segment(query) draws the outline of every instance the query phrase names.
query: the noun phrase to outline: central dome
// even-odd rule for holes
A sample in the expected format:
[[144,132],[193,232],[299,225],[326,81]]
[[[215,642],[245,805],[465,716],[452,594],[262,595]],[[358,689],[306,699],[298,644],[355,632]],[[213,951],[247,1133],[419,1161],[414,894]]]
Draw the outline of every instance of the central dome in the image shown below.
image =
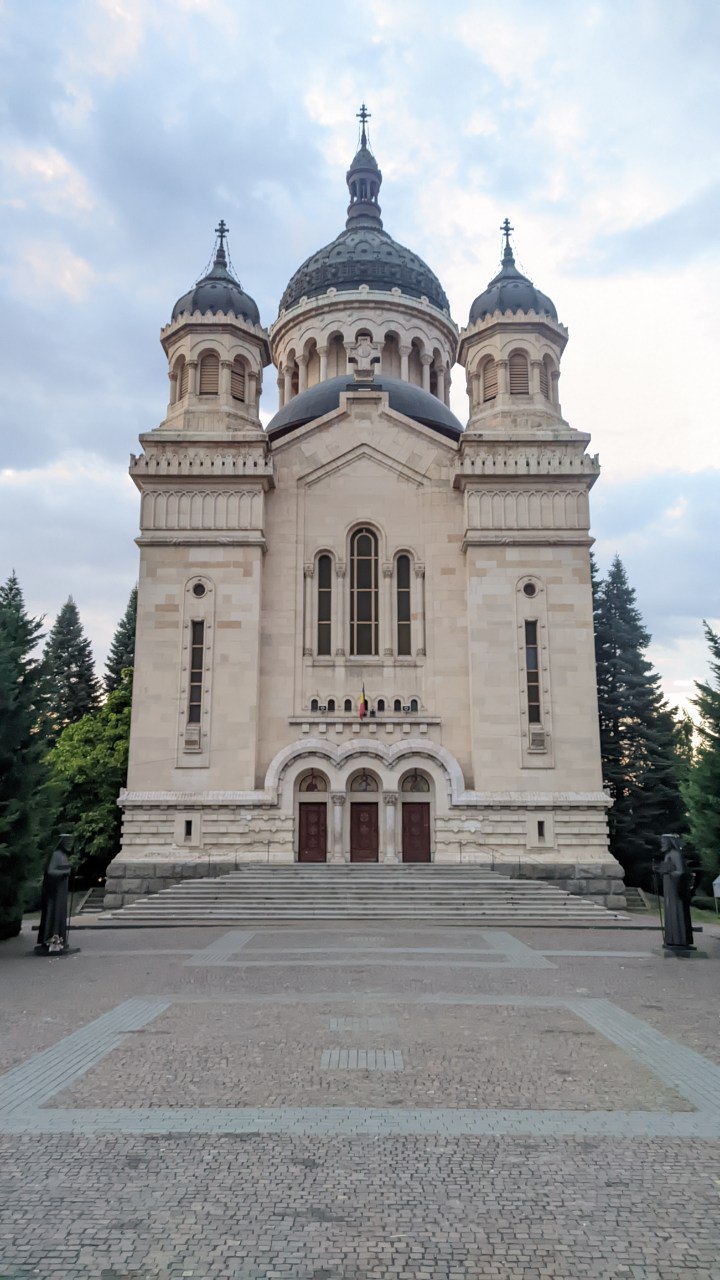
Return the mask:
[[426,297],[433,306],[449,313],[449,302],[439,280],[422,259],[410,250],[396,242],[384,229],[377,197],[382,181],[382,174],[370,150],[363,120],[360,145],[346,176],[350,197],[346,228],[334,241],[311,255],[293,275],[281,299],[280,311],[288,309],[305,297],[317,297],[333,287],[339,290],[355,290],[366,284],[369,289],[388,292],[397,287],[402,294],[415,298]]

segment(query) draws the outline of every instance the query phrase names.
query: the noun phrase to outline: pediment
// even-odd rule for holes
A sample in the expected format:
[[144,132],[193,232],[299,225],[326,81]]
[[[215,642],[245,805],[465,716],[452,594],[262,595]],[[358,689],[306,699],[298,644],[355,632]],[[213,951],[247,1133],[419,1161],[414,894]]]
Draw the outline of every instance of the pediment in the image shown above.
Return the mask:
[[306,487],[313,487],[330,477],[336,476],[338,472],[351,473],[355,471],[359,474],[366,470],[369,462],[374,469],[385,470],[408,483],[419,488],[425,485],[426,477],[411,466],[367,443],[361,443],[341,453],[336,457],[315,468],[299,478],[299,483]]

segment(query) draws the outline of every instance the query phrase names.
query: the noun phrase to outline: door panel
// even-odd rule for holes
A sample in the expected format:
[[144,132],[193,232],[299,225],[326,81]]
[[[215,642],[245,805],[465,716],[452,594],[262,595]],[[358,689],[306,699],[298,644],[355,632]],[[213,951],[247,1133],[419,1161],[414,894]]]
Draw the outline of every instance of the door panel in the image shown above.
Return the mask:
[[430,827],[430,802],[402,802],[402,858],[404,862],[429,862],[431,858]]
[[357,801],[350,804],[351,816],[351,824],[350,855],[351,861],[378,861],[378,802]]
[[299,830],[298,861],[305,862],[326,862],[327,836],[327,803],[301,802],[299,806]]

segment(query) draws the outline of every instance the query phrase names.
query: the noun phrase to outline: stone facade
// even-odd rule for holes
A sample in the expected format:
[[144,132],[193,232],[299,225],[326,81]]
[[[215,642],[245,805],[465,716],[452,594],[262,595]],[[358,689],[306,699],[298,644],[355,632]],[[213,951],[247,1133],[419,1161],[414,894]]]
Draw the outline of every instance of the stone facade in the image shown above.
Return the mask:
[[[548,878],[617,906],[622,904],[622,872],[608,855],[595,691],[588,494],[600,468],[586,450],[589,439],[562,419],[557,391],[560,359],[568,336],[548,300],[480,316],[459,335],[447,311],[407,292],[403,277],[396,288],[372,290],[362,283],[296,301],[266,334],[238,284],[237,315],[225,289],[220,312],[202,280],[189,297],[202,297],[204,312],[180,313],[162,333],[171,382],[170,405],[161,426],[141,437],[143,453],[131,459],[131,475],[141,494],[140,574],[130,761],[123,806],[123,849],[109,870],[107,904],[114,906],[186,876],[214,873],[248,861],[343,860],[487,862],[512,875]],[[456,357],[466,371],[471,414],[465,431],[449,411],[450,371]],[[277,368],[281,410],[265,431],[257,413],[264,369],[272,360]],[[388,239],[371,198],[363,215],[361,194],[350,209],[379,254]],[[502,282],[521,281],[506,245]],[[215,270],[225,271],[222,231]]]

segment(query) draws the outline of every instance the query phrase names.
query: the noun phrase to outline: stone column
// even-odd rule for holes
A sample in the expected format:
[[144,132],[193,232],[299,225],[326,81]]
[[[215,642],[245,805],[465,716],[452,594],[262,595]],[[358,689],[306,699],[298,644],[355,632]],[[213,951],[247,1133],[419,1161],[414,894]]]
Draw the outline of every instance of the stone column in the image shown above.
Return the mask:
[[433,357],[427,353],[423,353],[420,358],[422,369],[422,389],[428,392],[430,391],[430,365],[431,367]]
[[445,403],[445,371],[443,367],[441,367],[436,370],[437,376],[437,397],[441,402]]
[[188,395],[195,395],[197,388],[197,374],[198,360],[192,360],[187,362],[188,368]]
[[220,372],[219,389],[221,398],[228,402],[231,398],[231,378],[232,362],[228,360],[220,360]]
[[405,381],[409,381],[409,357],[411,350],[411,345],[400,345],[399,347],[401,367],[400,374],[401,379]]
[[345,858],[343,834],[343,811],[346,799],[345,793],[333,792],[331,796],[332,806],[332,841],[329,859],[332,862],[344,862]]
[[346,566],[344,562],[336,562],[336,581],[334,617],[335,643],[335,656],[345,656],[346,652],[345,617],[345,582]]
[[319,379],[321,382],[327,379],[327,367],[328,349],[326,345],[318,348],[320,364]]
[[396,864],[399,860],[397,850],[396,825],[396,819],[398,800],[398,792],[384,792],[383,797],[385,808],[385,849],[383,862]]
[[384,582],[383,597],[381,604],[382,611],[381,622],[382,650],[384,655],[392,655],[393,651],[393,566],[392,562],[383,562],[382,569]]
[[506,359],[496,361],[498,380],[498,396],[507,396],[509,393],[509,361]]
[[304,656],[311,656],[313,652],[312,643],[313,587],[314,566],[311,562],[304,565],[304,645],[303,652]]
[[257,404],[258,394],[258,378],[256,372],[248,371],[246,374],[246,402],[248,406],[253,407]]
[[417,633],[418,644],[416,650],[417,656],[426,656],[426,618],[425,595],[425,564],[415,562],[415,569],[418,622]]
[[531,360],[530,363],[531,372],[530,377],[530,391],[534,398],[539,402],[544,402],[545,398],[542,393],[540,383],[540,373],[543,363],[539,360]]
[[299,394],[303,393],[307,388],[307,374],[308,358],[307,354],[303,354],[298,359],[299,372],[298,393]]
[[550,373],[550,388],[551,402],[560,415],[559,388],[558,384],[559,382],[560,373],[559,369],[553,369]]
[[170,408],[177,402],[178,382],[177,374],[173,371],[169,370],[168,373],[170,385],[169,406]]
[[278,394],[278,402],[279,408],[283,408],[285,401],[285,379],[283,375],[279,373],[277,378]]
[[481,390],[482,376],[480,372],[474,372],[471,376],[471,385],[472,389],[471,396],[471,410],[480,409],[482,404],[481,397],[482,392]]
[[284,382],[285,386],[284,393],[284,403],[288,403],[292,398],[292,377],[293,371],[292,366],[288,364],[285,366],[284,373]]
[[450,404],[451,374],[450,369],[446,367],[444,374],[444,402],[449,408]]

